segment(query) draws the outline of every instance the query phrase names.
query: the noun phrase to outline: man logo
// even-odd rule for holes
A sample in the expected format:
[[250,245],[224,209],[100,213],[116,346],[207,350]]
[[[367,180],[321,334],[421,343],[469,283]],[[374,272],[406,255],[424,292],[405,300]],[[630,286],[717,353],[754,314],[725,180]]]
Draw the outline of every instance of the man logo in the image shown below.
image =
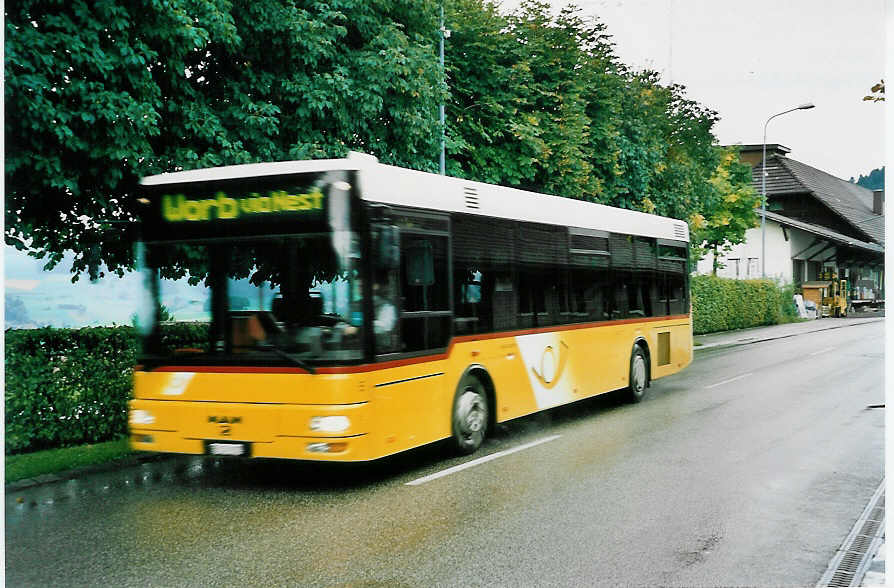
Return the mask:
[[212,416],[208,416],[208,423],[229,424],[237,424],[242,422],[242,417]]
[[236,416],[208,416],[208,422],[219,425],[219,435],[228,436],[232,433],[232,424],[237,424],[242,422],[242,417]]

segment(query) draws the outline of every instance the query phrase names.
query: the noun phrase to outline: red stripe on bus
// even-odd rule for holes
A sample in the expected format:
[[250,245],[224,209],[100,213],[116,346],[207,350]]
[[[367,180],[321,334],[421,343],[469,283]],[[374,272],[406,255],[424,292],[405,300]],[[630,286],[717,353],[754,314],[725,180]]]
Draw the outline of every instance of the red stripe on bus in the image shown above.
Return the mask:
[[[320,374],[336,374],[361,373],[447,359],[455,344],[503,338],[508,338],[532,334],[563,331],[628,324],[688,319],[690,315],[674,315],[668,316],[583,323],[518,330],[475,335],[465,335],[452,338],[446,352],[442,353],[353,366],[331,367],[319,367],[314,370]],[[169,365],[156,368],[149,371],[164,372],[229,373],[304,374],[310,373],[303,368],[293,367],[231,366],[189,366]]]

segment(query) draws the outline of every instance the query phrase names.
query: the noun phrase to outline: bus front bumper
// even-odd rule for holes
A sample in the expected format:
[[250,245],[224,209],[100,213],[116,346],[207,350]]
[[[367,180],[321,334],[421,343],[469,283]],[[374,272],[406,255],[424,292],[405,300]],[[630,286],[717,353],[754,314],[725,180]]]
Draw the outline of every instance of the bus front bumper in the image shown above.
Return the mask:
[[374,458],[368,424],[369,406],[366,402],[346,405],[293,405],[143,400],[136,399],[130,402],[130,444],[133,450],[217,456],[337,461],[364,461]]

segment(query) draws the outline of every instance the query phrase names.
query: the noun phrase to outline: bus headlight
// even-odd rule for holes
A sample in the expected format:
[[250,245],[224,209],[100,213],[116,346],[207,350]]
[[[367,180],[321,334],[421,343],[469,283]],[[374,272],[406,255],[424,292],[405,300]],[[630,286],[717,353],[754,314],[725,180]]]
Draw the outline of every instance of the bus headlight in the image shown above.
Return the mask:
[[346,431],[350,428],[350,419],[346,416],[315,416],[310,419],[310,428],[312,431],[332,433],[338,433]]
[[130,423],[133,425],[149,425],[155,423],[155,418],[148,410],[136,409],[130,412]]

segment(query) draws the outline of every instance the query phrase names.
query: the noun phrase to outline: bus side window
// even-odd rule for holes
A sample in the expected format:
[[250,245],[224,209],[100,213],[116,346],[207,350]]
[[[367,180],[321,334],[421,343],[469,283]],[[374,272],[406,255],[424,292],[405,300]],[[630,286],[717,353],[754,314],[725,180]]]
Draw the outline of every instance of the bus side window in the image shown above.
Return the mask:
[[544,314],[538,317],[538,324],[543,325],[559,325],[571,322],[568,300],[568,270],[564,269],[546,269],[540,273],[541,281],[540,291],[544,293]]
[[624,284],[627,296],[627,317],[634,318],[646,316],[644,307],[642,283],[641,279],[638,275],[631,272],[625,272],[626,276],[624,280]]
[[397,271],[389,269],[379,269],[374,273],[373,290],[373,327],[376,349],[376,353],[380,354],[400,351],[398,327],[397,284]]
[[518,327],[523,328],[535,326],[534,317],[535,316],[532,292],[531,278],[528,271],[524,269],[519,269],[518,276]]
[[421,235],[409,233],[401,233],[401,314],[399,332],[401,339],[401,351],[407,352],[445,348],[451,335],[453,319],[450,312],[450,298],[447,256],[447,237],[438,235]]
[[609,270],[605,268],[584,268],[571,270],[571,293],[570,297],[571,309],[575,320],[590,322],[611,320],[614,307],[614,291]]
[[670,298],[670,314],[675,315],[688,314],[688,308],[685,289],[685,275],[677,274],[668,274],[668,287]]
[[493,283],[493,328],[496,330],[503,330],[517,328],[518,324],[518,301],[513,280],[511,271],[507,269],[505,271],[495,272]]
[[454,322],[456,334],[468,334],[491,331],[492,319],[494,302],[493,297],[494,279],[492,271],[475,266],[471,267],[460,267],[454,274],[455,302],[454,306],[455,314]]
[[401,266],[402,310],[406,312],[438,310],[448,310],[449,282],[447,274],[447,238],[439,236],[423,236],[402,234],[401,238],[402,262]]
[[639,286],[641,295],[642,307],[645,317],[652,317],[661,313],[655,311],[656,306],[657,308],[656,295],[657,284],[656,283],[657,275],[655,270],[640,272],[639,277]]
[[657,292],[656,315],[665,316],[670,314],[669,307],[669,276],[667,272],[660,272],[657,276]]
[[628,318],[630,306],[630,290],[631,272],[627,271],[613,271],[614,283],[614,303],[612,315],[612,319],[624,318]]

